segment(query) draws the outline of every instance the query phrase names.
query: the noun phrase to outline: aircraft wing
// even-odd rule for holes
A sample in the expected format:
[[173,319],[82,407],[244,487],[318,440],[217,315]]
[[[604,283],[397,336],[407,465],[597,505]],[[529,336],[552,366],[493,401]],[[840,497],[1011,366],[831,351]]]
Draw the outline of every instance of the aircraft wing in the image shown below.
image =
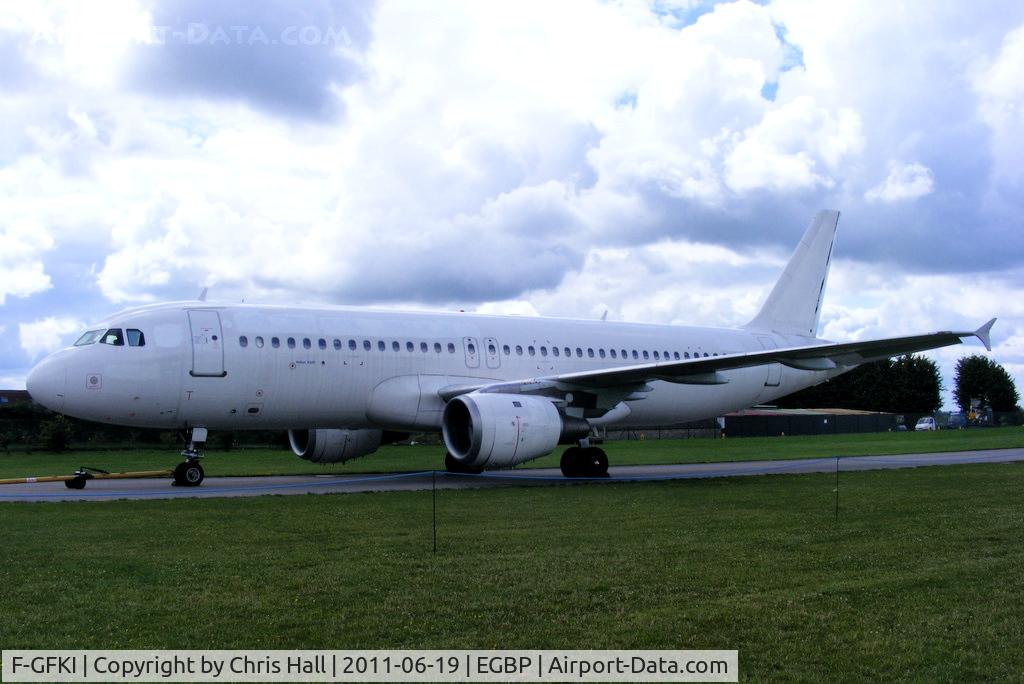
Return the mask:
[[711,385],[728,383],[728,378],[720,371],[777,363],[801,370],[820,371],[853,366],[877,360],[961,343],[964,338],[977,337],[991,351],[990,330],[997,319],[993,319],[975,331],[951,331],[846,343],[827,343],[777,349],[599,369],[505,382],[451,386],[440,389],[439,394],[446,401],[453,397],[475,391],[492,393],[549,394],[574,390],[611,390],[629,400],[631,394],[648,391],[647,382],[659,380],[681,384]]

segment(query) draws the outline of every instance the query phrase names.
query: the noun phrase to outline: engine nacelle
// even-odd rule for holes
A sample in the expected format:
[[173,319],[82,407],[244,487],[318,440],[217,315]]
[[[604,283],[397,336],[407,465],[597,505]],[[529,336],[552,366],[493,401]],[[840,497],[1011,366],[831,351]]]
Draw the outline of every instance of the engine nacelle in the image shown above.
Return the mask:
[[314,430],[289,430],[288,434],[290,447],[294,454],[306,460],[318,463],[336,463],[348,461],[374,452],[380,447],[383,431],[367,429],[316,429]]
[[443,414],[442,429],[445,444],[452,457],[470,467],[485,468],[507,467],[549,454],[562,440],[583,438],[589,433],[590,425],[582,419],[562,416],[550,400],[537,396],[490,393],[470,393],[453,398],[448,403]]

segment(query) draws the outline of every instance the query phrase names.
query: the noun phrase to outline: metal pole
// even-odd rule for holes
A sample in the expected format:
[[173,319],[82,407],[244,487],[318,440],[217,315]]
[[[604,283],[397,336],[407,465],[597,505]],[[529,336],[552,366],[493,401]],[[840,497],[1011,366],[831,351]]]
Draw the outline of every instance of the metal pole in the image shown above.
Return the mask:
[[436,470],[432,472],[432,518],[433,540],[433,553],[436,554],[437,550],[437,540],[436,517]]
[[835,520],[838,521],[839,509],[839,477],[840,459],[838,455],[836,457],[836,464],[835,495]]

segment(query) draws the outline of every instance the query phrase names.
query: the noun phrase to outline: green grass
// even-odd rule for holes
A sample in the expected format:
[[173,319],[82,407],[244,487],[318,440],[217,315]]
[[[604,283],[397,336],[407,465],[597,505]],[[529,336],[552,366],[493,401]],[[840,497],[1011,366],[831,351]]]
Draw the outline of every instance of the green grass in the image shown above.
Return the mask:
[[843,473],[840,518],[835,521],[832,475],[797,475],[657,483],[438,492],[438,554],[431,553],[431,496],[429,492],[126,502],[0,504],[3,540],[0,647],[11,648],[739,648],[742,679],[824,681],[898,680],[943,681],[1019,679],[1024,667],[1022,606],[1024,567],[1024,464]]
[[[884,433],[790,437],[625,441],[608,441],[604,445],[612,465],[684,463],[890,454],[1024,447],[1024,426],[957,431]],[[323,466],[302,461],[286,450],[248,449],[225,452],[209,451],[203,466],[210,476],[387,472],[429,470],[441,467],[444,451],[440,446],[387,446],[371,456],[346,463]],[[170,468],[178,462],[178,449],[168,448],[125,451],[85,451],[54,454],[45,452],[0,454],[0,478],[61,474],[69,474],[81,466],[97,467],[116,472]],[[552,454],[528,463],[525,467],[557,467],[562,448]]]

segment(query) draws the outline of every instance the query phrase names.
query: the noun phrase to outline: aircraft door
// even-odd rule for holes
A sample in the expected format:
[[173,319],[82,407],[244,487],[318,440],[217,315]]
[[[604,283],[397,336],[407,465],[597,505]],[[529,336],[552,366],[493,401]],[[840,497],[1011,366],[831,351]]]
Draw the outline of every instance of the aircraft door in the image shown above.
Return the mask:
[[490,368],[495,369],[500,367],[499,345],[496,339],[492,337],[484,338],[484,349],[487,367]]
[[[777,363],[767,364],[767,376],[764,384],[767,387],[779,387],[781,380],[781,365]],[[767,350],[778,349],[775,342],[771,337],[761,336],[757,336],[763,350]]]
[[476,338],[468,337],[464,337],[463,340],[466,366],[470,368],[478,368],[480,364],[480,352],[479,345]]
[[192,341],[192,376],[221,377],[225,376],[223,339],[220,319],[218,311],[206,310],[189,310],[188,314]]

